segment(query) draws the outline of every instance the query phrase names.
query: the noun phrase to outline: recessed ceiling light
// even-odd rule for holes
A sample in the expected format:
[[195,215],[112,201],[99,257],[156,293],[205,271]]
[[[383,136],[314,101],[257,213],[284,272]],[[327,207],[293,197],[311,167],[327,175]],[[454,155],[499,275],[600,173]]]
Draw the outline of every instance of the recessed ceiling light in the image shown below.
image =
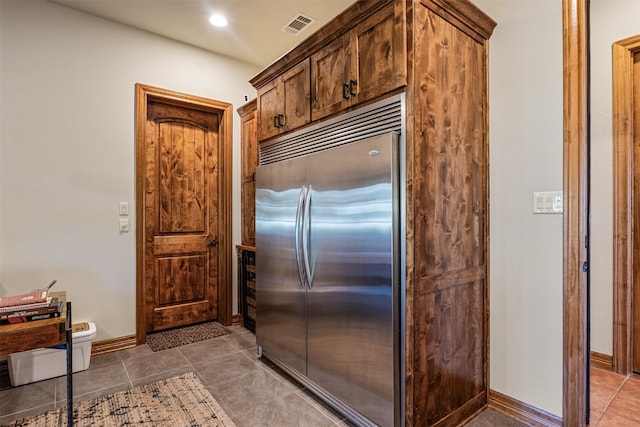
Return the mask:
[[219,14],[214,14],[209,18],[209,22],[213,25],[218,27],[222,27],[227,26],[228,22],[226,18],[223,16]]

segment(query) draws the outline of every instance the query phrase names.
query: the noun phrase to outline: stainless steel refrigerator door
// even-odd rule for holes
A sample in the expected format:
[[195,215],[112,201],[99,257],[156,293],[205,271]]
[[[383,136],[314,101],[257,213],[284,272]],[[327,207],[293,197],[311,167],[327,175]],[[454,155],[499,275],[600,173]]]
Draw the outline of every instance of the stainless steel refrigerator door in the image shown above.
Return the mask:
[[301,215],[301,201],[306,194],[304,165],[293,160],[257,167],[256,176],[257,185],[256,199],[256,341],[266,355],[302,374],[306,374],[306,283],[301,282],[302,262],[300,253],[302,220]]
[[397,135],[391,133],[315,154],[312,162],[307,163],[309,185],[312,189],[310,197],[310,219],[308,232],[310,269],[313,279],[307,299],[308,339],[308,359],[307,374],[310,380],[341,401],[380,426],[393,426],[395,417],[397,357],[399,338],[397,331],[399,323],[397,302],[398,284],[398,184],[399,176]]

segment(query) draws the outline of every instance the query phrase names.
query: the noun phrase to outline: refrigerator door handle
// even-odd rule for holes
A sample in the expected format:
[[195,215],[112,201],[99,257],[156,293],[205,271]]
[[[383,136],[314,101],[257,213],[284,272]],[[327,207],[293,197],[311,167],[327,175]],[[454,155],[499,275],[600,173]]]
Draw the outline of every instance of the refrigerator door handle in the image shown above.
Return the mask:
[[305,287],[306,281],[300,248],[300,243],[302,234],[303,224],[303,206],[305,198],[306,192],[306,187],[302,186],[299,194],[296,211],[295,224],[295,253],[298,270],[301,286]]
[[313,285],[313,275],[311,267],[312,263],[310,262],[311,250],[311,219],[310,215],[311,209],[311,200],[312,186],[309,185],[304,204],[302,232],[302,247],[306,277],[309,289],[311,289]]

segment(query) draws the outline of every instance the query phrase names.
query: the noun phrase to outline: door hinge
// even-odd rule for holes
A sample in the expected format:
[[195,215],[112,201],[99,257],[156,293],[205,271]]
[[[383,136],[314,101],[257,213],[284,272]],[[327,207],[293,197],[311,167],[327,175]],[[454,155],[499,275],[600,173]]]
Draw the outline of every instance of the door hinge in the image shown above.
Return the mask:
[[583,272],[587,272],[588,270],[588,262],[586,261],[583,262],[583,266],[582,268]]

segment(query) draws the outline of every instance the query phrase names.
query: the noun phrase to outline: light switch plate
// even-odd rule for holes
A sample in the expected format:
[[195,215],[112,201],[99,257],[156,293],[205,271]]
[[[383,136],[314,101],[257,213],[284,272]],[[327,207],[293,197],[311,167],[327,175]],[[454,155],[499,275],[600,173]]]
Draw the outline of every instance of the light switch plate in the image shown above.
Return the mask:
[[128,215],[129,213],[129,206],[128,202],[120,202],[119,205],[119,215],[124,216]]
[[119,230],[122,234],[123,233],[129,232],[129,222],[128,218],[121,218],[119,221]]
[[553,191],[549,192],[533,192],[533,214],[550,214],[563,213],[563,195],[562,191]]

